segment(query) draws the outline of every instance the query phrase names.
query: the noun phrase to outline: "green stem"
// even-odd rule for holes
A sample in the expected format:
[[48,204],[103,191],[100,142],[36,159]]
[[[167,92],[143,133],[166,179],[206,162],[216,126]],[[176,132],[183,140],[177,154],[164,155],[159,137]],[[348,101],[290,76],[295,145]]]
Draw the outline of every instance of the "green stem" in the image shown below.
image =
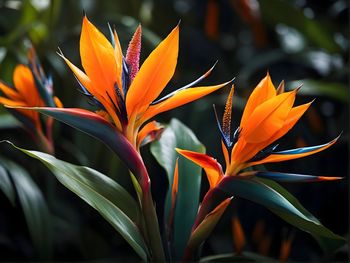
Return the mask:
[[151,261],[158,262],[165,262],[165,256],[161,237],[160,232],[158,220],[155,207],[153,201],[151,191],[151,182],[147,170],[139,153],[137,153],[138,157],[135,163],[137,174],[137,178],[140,186],[142,190],[142,194],[139,197],[141,205],[147,233],[147,237],[151,250]]
[[[136,178],[141,188],[142,192],[141,196],[140,200],[143,216],[145,220],[145,227],[148,234],[145,238],[148,242],[150,247],[151,257],[151,261],[165,262],[165,257],[158,221],[157,216],[152,197],[151,190],[151,184],[147,169],[140,154],[137,150],[135,146],[131,144],[129,140],[122,134],[118,134],[118,136],[114,137],[110,142],[110,146],[121,159],[128,167],[131,172]],[[108,146],[108,141],[104,141],[105,142]]]
[[153,203],[152,197],[149,190],[149,192],[143,194],[142,204],[145,222],[147,228],[148,236],[150,242],[152,253],[152,261],[161,262],[165,262],[165,256],[161,238],[158,221],[156,212],[155,207]]

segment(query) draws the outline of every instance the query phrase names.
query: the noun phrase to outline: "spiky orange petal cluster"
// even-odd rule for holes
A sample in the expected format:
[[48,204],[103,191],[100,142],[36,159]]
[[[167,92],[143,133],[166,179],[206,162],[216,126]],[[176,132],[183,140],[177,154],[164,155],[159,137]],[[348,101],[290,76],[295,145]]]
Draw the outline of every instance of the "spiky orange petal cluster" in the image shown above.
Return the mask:
[[[87,95],[99,108],[99,114],[108,115],[118,130],[124,134],[134,146],[139,147],[140,141],[139,130],[145,122],[159,113],[170,110],[200,98],[222,87],[228,83],[213,86],[197,87],[187,86],[159,101],[155,101],[173,76],[177,63],[179,39],[179,26],[175,27],[171,32],[153,51],[139,68],[139,61],[141,42],[141,26],[138,27],[131,41],[125,58],[124,58],[116,31],[114,29],[112,44],[84,15],[80,40],[80,48],[81,62],[84,72],[69,61],[61,52],[61,56],[73,72],[82,88],[83,94]],[[143,138],[147,135],[143,134]]]
[[[250,96],[248,100],[241,119],[240,127],[236,130],[237,134],[232,137],[230,131],[232,101],[233,87],[228,97],[225,109],[222,126],[218,123],[222,139],[221,143],[226,164],[226,169],[225,173],[222,171],[221,166],[215,159],[205,154],[198,153],[185,150],[177,149],[180,154],[202,167],[205,171],[211,188],[215,187],[221,181],[224,176],[258,176],[263,174],[257,172],[239,173],[242,169],[259,164],[290,160],[314,154],[326,149],[334,144],[338,138],[326,144],[317,146],[290,150],[279,152],[275,152],[275,147],[273,143],[287,133],[296,123],[310,106],[312,102],[306,103],[299,106],[293,106],[298,89],[284,93],[284,82],[282,82],[277,90],[274,86],[268,73],[267,76],[259,83]],[[315,181],[330,180],[341,179],[338,177],[324,177],[315,177]],[[299,177],[292,177],[297,181],[308,181],[310,176],[302,175]],[[273,173],[267,175],[264,172],[264,176],[274,176]],[[291,174],[284,174],[290,179]]]

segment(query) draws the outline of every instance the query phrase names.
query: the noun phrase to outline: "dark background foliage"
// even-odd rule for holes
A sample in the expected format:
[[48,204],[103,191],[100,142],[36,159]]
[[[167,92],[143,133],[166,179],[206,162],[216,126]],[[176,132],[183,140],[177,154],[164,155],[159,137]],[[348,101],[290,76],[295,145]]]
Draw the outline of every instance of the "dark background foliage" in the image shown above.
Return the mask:
[[[269,170],[321,175],[344,176],[342,181],[308,184],[285,185],[322,223],[336,233],[344,236],[348,236],[348,168],[349,110],[348,106],[349,72],[349,3],[345,0],[316,1],[312,0],[230,0],[178,0],[86,1],[35,0],[30,1],[0,0],[0,78],[11,83],[14,66],[20,62],[26,63],[25,51],[30,39],[36,48],[45,70],[53,76],[55,92],[66,107],[78,107],[89,108],[88,104],[76,90],[78,85],[70,71],[56,53],[59,47],[72,62],[79,65],[79,39],[83,10],[97,27],[107,35],[107,22],[116,26],[124,52],[138,22],[143,26],[142,61],[181,19],[180,50],[176,73],[166,89],[166,93],[193,80],[219,61],[214,71],[204,84],[211,84],[226,81],[235,77],[235,91],[233,115],[233,126],[237,127],[247,97],[258,82],[269,71],[276,86],[284,79],[288,88],[294,88],[303,83],[303,87],[299,93],[297,104],[304,103],[316,98],[312,106],[292,131],[280,141],[280,149],[325,143],[343,132],[340,140],[331,148],[317,155],[285,163],[266,165]],[[96,212],[54,180],[53,176],[39,163],[1,145],[0,155],[15,161],[26,169],[42,191],[51,214],[53,245],[52,260],[139,260],[133,251]],[[331,257],[324,255],[312,237],[292,227],[264,209],[245,200],[237,199],[232,204],[202,250],[204,255],[231,252],[233,248],[230,221],[232,214],[236,214],[241,220],[247,239],[246,249],[277,258],[281,241],[289,233],[294,232],[294,238],[290,258],[297,261],[346,260],[346,251],[340,251]],[[110,176],[131,190],[131,184],[125,168],[107,148],[97,141],[64,125],[55,123],[55,144],[58,158],[78,164],[90,166]],[[212,109],[213,102],[222,113],[228,87],[199,101],[159,116],[156,120],[166,123],[175,116],[192,129],[200,140],[206,145],[208,153],[222,161],[218,134]],[[0,193],[0,260],[37,260],[39,256],[33,246],[20,204],[17,199],[14,207],[4,194]],[[19,124],[1,107],[0,126],[0,139],[8,139],[25,148],[35,149],[35,145]],[[162,212],[161,201],[166,192],[167,183],[164,171],[158,166],[146,147],[143,152],[152,174],[153,186],[158,212]],[[261,241],[267,248],[255,242],[253,233],[257,222],[263,222],[265,239]],[[209,187],[203,176],[203,193]]]

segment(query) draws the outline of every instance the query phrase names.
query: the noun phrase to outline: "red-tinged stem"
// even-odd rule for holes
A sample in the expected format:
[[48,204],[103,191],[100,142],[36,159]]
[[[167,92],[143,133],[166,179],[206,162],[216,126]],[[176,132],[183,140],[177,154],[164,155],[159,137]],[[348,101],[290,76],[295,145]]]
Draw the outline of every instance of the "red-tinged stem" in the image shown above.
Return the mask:
[[[205,218],[215,207],[221,203],[223,199],[227,197],[225,194],[216,188],[211,188],[206,194],[203,199],[198,212],[194,223],[191,232],[192,234],[195,230],[202,222]],[[193,253],[195,252],[196,248],[194,248],[187,246],[185,250],[182,262],[188,262],[193,261]]]
[[37,131],[35,135],[34,136],[38,145],[39,146],[41,150],[49,154],[54,155],[55,153],[54,147],[53,145],[53,141],[48,140],[48,138],[41,132],[43,131]]
[[48,141],[53,149],[54,150],[53,132],[53,127],[54,119],[50,117],[49,117],[46,122],[46,137]]
[[143,214],[145,222],[148,239],[151,250],[151,260],[155,262],[165,262],[165,256],[162,242],[159,227],[158,220],[155,208],[152,197],[151,190],[151,182],[146,168],[142,159],[141,155],[135,150],[132,155],[134,163],[134,168],[132,172],[136,175],[142,190],[142,195],[140,199]]

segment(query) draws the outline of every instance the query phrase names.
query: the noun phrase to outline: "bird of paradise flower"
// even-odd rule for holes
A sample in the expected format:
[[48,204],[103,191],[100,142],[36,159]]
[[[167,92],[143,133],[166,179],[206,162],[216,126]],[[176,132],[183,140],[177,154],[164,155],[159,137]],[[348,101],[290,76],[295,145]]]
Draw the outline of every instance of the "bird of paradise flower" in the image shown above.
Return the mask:
[[71,69],[80,85],[81,91],[98,109],[95,113],[78,110],[60,110],[64,112],[83,116],[83,113],[98,121],[102,119],[113,125],[119,133],[123,134],[133,146],[138,149],[147,142],[151,141],[148,136],[154,137],[161,128],[156,122],[145,123],[157,114],[170,110],[198,99],[225,86],[229,82],[213,86],[193,87],[211,73],[213,67],[196,80],[189,84],[172,92],[164,97],[157,99],[174,74],[177,62],[179,39],[179,26],[175,27],[171,32],[153,51],[139,69],[139,62],[141,47],[141,26],[138,26],[130,42],[125,58],[123,54],[116,30],[110,29],[112,41],[110,42],[84,15],[80,40],[80,53],[82,65],[84,72],[69,61],[60,50],[59,54]]
[[128,167],[132,174],[132,178],[137,192],[144,216],[148,241],[155,259],[163,261],[164,257],[157,219],[151,194],[149,176],[140,153],[141,146],[157,137],[162,128],[155,121],[144,124],[158,114],[175,108],[198,99],[223,87],[231,81],[217,85],[193,87],[210,74],[215,65],[203,75],[191,83],[170,93],[164,97],[158,98],[161,93],[174,74],[177,62],[179,39],[179,24],[175,27],[167,37],[156,47],[139,68],[139,62],[141,46],[141,26],[138,27],[130,42],[124,58],[116,30],[110,29],[111,43],[84,15],[80,40],[80,50],[81,62],[84,72],[68,60],[61,51],[59,53],[74,74],[80,86],[82,94],[86,96],[92,105],[97,107],[96,112],[78,108],[55,108],[39,107],[25,108],[40,112],[61,121],[102,141],[114,151]]
[[[293,213],[309,222],[310,220],[297,209],[275,189],[264,182],[255,178],[260,178],[284,182],[310,182],[325,181],[341,179],[340,177],[328,177],[265,171],[247,171],[246,168],[261,164],[290,160],[307,156],[325,150],[334,144],[339,137],[325,144],[314,146],[280,151],[276,150],[278,145],[274,142],[287,133],[297,122],[310,106],[312,102],[293,107],[298,88],[285,93],[283,81],[276,90],[271,80],[269,73],[256,87],[247,101],[240,124],[232,135],[231,130],[231,123],[232,101],[234,89],[233,86],[227,100],[221,126],[214,105],[214,110],[221,139],[221,144],[226,166],[225,173],[218,161],[209,155],[181,149],[176,149],[178,153],[203,168],[208,179],[210,188],[204,197],[192,229],[192,233],[188,243],[184,258],[190,260],[194,250],[210,231],[203,231],[203,229],[213,229],[234,195],[240,196],[269,207],[274,212],[286,220],[290,220],[284,213]],[[330,232],[330,238],[341,240],[342,238]]]
[[[28,50],[28,65],[20,64],[16,66],[13,75],[13,86],[2,81],[0,81],[0,91],[4,94],[0,98],[0,102],[1,104],[13,107],[62,107],[62,103],[57,97],[53,95],[53,83],[51,77],[46,75],[42,67],[33,47]],[[54,149],[52,137],[52,130],[53,118],[48,118],[44,121],[45,127],[44,129],[43,124],[38,112],[21,109],[17,108],[18,109],[9,109],[12,115],[18,119],[26,128],[36,141],[39,146],[46,152],[53,153]]]

